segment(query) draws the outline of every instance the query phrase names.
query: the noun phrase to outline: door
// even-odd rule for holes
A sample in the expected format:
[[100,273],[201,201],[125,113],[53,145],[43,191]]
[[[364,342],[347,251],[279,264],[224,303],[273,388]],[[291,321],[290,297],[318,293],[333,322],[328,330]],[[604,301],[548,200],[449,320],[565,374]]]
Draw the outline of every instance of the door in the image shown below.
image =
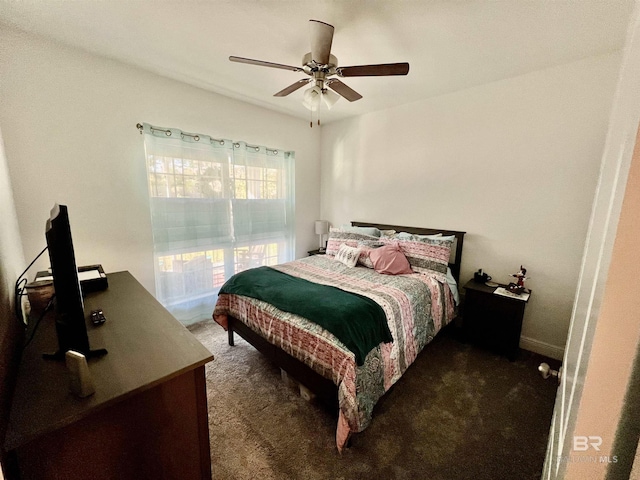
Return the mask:
[[[584,452],[591,448],[597,451],[602,439],[594,432],[593,438],[575,430],[582,399],[588,365],[604,294],[626,186],[638,129],[640,94],[637,84],[640,77],[640,18],[637,7],[631,19],[616,95],[614,99],[600,177],[596,192],[580,275],[563,362],[563,370],[555,405],[542,478],[546,480],[564,479],[568,469],[573,470],[572,457],[577,452]],[[640,162],[639,158],[634,158],[634,166]],[[569,471],[567,477],[573,477]]]

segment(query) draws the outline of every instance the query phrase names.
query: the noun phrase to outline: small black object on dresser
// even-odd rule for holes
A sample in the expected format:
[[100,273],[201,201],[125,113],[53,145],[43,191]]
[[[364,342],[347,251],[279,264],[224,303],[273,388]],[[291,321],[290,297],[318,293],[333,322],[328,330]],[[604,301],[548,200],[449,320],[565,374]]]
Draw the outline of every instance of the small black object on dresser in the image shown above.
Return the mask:
[[528,290],[529,295],[526,300],[495,294],[497,287],[491,287],[473,280],[464,285],[465,297],[463,316],[463,332],[465,340],[478,345],[487,347],[496,352],[504,355],[513,362],[519,354],[519,344],[525,307],[532,292]]
[[96,327],[105,323],[106,319],[102,310],[103,309],[94,309],[96,310],[92,310],[90,315],[91,321]]

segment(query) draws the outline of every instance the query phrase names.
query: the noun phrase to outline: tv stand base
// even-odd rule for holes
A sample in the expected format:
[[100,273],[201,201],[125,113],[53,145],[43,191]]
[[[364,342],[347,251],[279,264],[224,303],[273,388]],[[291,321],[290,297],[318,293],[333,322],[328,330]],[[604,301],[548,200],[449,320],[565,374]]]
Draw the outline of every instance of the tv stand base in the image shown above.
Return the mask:
[[[65,356],[66,352],[59,351],[52,353],[43,353],[41,358],[48,360],[65,361]],[[88,359],[100,357],[105,355],[109,352],[105,349],[98,349],[94,350],[90,350],[88,353],[84,353],[85,357]]]

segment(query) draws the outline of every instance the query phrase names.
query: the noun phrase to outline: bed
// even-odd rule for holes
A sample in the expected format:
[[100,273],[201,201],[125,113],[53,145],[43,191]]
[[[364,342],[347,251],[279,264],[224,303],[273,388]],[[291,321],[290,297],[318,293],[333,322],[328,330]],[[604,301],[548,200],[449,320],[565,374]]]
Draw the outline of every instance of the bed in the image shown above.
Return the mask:
[[[363,431],[371,421],[374,407],[379,399],[401,376],[438,332],[453,320],[457,311],[457,293],[455,285],[459,280],[462,249],[465,232],[439,229],[409,227],[351,221],[351,228],[331,230],[326,255],[316,255],[275,266],[262,273],[281,274],[300,283],[309,282],[317,286],[319,296],[310,304],[323,303],[321,298],[329,298],[326,289],[336,289],[371,303],[383,312],[390,339],[368,339],[374,347],[369,350],[356,348],[329,324],[317,323],[284,307],[275,300],[270,303],[259,295],[232,288],[233,278],[223,287],[213,313],[214,320],[227,330],[229,345],[234,346],[234,333],[238,334],[298,382],[315,394],[316,398],[338,412],[336,443],[339,452],[347,445],[351,435]],[[401,245],[414,273],[394,275],[378,273],[367,259],[371,251],[387,245]],[[358,263],[352,267],[336,260],[343,244],[360,248]],[[360,233],[372,228],[384,233],[377,241]],[[267,276],[263,284],[271,286],[276,281]],[[337,313],[349,313],[335,310],[327,316],[333,320]],[[429,262],[425,263],[422,256],[423,251],[428,251]],[[412,252],[408,245],[418,246],[418,252]],[[318,312],[303,313],[312,319]],[[432,261],[438,254],[441,260]],[[329,307],[326,302],[319,308]]]

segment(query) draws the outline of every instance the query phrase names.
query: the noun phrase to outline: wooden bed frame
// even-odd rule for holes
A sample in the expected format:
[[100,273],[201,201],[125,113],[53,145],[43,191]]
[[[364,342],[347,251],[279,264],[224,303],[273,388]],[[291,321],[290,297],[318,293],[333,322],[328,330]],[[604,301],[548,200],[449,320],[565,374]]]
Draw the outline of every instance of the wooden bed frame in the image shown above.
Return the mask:
[[[228,342],[230,346],[234,346],[234,332],[238,333],[245,340],[268,358],[277,366],[285,371],[291,377],[314,393],[318,399],[332,412],[338,414],[338,388],[331,380],[322,376],[303,363],[274,345],[270,343],[239,320],[229,315],[228,320]],[[439,229],[409,227],[353,221],[352,226],[375,227],[381,230],[394,230],[398,232],[405,232],[422,235],[427,235],[441,233],[445,235],[453,235],[457,238],[452,247],[455,252],[453,262],[450,261],[449,266],[456,281],[459,285],[460,265],[465,232]]]

